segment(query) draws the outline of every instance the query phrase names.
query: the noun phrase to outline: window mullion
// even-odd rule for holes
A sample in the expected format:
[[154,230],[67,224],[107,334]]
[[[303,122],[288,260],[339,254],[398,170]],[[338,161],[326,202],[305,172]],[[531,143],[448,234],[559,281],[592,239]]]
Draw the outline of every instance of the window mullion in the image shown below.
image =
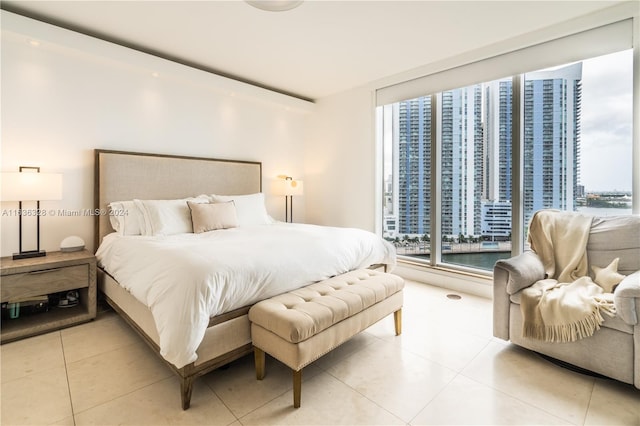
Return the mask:
[[632,141],[632,214],[640,214],[640,72],[638,71],[640,68],[640,36],[638,35],[640,31],[640,18],[636,16],[633,20],[634,31],[633,50],[633,96],[633,120],[632,124],[633,128]]
[[430,199],[431,204],[430,208],[431,216],[431,245],[430,264],[434,266],[441,263],[442,253],[442,246],[441,242],[442,232],[441,222],[442,212],[441,206],[442,196],[442,185],[441,178],[442,166],[441,155],[442,141],[440,129],[441,127],[441,117],[439,112],[441,96],[434,94],[431,97],[431,193],[432,195]]
[[523,107],[523,75],[515,75],[512,79],[512,154],[511,162],[512,166],[512,216],[511,239],[512,246],[511,250],[513,257],[523,252],[524,245],[524,223],[523,196],[524,192],[523,171],[523,148],[524,120],[522,119]]

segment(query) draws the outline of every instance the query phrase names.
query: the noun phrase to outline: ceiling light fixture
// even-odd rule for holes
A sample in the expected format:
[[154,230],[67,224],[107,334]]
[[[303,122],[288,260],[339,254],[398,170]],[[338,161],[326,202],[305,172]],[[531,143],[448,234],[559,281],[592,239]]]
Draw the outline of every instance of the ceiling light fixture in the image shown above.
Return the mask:
[[286,11],[293,9],[297,7],[303,3],[303,0],[245,0],[248,4],[252,6],[262,10],[275,12]]

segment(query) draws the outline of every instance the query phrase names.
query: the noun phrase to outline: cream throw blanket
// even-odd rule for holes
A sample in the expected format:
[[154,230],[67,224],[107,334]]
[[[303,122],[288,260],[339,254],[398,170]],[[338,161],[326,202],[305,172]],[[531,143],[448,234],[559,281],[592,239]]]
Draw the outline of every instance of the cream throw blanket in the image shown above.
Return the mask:
[[522,291],[521,306],[523,317],[523,336],[551,342],[570,342],[593,335],[603,322],[602,312],[612,315],[615,311],[612,295],[605,296],[601,287],[594,283],[587,274],[587,259],[586,248],[592,217],[575,213],[550,210],[541,210],[534,215],[530,223],[528,239],[532,249],[540,258],[543,263],[547,278],[538,282]]

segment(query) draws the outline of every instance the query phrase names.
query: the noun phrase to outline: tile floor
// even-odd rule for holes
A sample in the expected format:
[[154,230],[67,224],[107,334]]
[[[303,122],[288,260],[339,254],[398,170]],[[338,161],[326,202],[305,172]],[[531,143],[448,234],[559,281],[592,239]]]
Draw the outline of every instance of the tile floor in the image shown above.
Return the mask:
[[556,366],[532,353],[492,337],[491,301],[468,295],[459,300],[447,299],[447,290],[407,281],[402,336],[394,337],[392,317],[385,319],[308,367],[304,371],[301,409],[292,408],[291,372],[272,358],[267,360],[267,375],[262,382],[255,381],[252,356],[239,360],[196,381],[190,410],[180,409],[179,384],[173,374],[114,312],[104,310],[94,322],[1,346],[1,424],[6,425],[58,424],[63,425],[106,424],[214,424],[219,425],[318,424],[513,424],[640,425],[640,391],[628,385],[582,375]]

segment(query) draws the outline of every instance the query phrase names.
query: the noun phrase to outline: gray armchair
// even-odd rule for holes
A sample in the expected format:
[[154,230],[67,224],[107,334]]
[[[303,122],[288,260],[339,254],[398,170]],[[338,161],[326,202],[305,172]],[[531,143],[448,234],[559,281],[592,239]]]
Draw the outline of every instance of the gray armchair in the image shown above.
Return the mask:
[[604,267],[616,258],[620,258],[618,272],[626,276],[614,291],[616,317],[606,317],[601,327],[593,336],[569,343],[549,343],[539,340],[522,337],[522,317],[520,309],[521,290],[545,278],[544,266],[536,254],[530,251],[509,259],[498,261],[494,268],[493,332],[494,336],[551,357],[623,382],[631,384],[640,389],[640,216],[595,217],[591,226],[587,247],[587,258],[592,279],[591,265]]

